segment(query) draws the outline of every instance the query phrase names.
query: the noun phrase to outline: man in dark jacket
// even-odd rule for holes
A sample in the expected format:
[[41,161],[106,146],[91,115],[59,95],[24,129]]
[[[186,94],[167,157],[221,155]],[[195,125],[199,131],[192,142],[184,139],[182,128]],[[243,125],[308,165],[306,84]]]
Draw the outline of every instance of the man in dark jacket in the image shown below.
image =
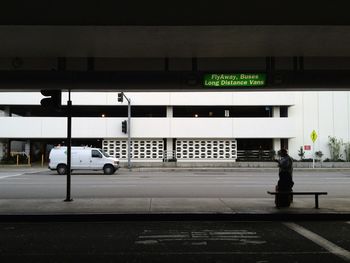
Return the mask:
[[[279,170],[279,178],[278,183],[276,187],[276,191],[285,192],[291,192],[293,187],[294,183],[292,179],[293,169],[293,160],[288,154],[286,149],[281,149],[280,152],[281,159],[275,161],[278,162]],[[291,202],[292,202],[292,196],[287,194],[281,194],[274,197],[276,197],[275,202],[277,207],[289,207]]]
[[281,149],[280,152],[281,159],[277,160],[279,168],[279,172],[278,191],[291,191],[294,184],[293,179],[292,181],[293,167],[293,161],[291,157],[288,154],[286,149]]

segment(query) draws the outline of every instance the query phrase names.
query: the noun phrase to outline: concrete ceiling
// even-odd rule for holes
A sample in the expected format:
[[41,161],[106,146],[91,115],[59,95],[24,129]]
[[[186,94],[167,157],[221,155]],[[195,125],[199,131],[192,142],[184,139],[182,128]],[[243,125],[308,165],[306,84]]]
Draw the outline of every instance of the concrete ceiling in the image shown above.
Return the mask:
[[0,57],[253,57],[276,56],[324,56],[328,57],[345,56],[350,56],[350,26],[275,26],[271,25],[259,26],[132,26],[15,26],[0,26]]
[[175,0],[158,1],[154,0],[129,0],[125,1],[109,0],[61,0],[57,1],[39,0],[5,0],[1,2],[0,15],[0,25],[67,25],[124,26],[132,25],[155,26],[180,26],[203,25],[350,25],[350,18],[348,8],[344,5],[344,1],[320,1],[310,0],[306,1],[290,0],[217,0],[213,1]]

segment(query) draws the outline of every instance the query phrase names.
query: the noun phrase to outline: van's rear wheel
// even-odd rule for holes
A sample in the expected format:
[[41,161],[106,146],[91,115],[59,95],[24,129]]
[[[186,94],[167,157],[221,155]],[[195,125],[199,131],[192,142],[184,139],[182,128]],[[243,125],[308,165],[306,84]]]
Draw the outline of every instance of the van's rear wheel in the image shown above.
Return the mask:
[[105,165],[103,169],[104,170],[104,174],[113,174],[115,172],[115,168],[111,165]]
[[63,164],[61,164],[57,166],[57,173],[61,175],[63,175],[67,173],[67,166]]

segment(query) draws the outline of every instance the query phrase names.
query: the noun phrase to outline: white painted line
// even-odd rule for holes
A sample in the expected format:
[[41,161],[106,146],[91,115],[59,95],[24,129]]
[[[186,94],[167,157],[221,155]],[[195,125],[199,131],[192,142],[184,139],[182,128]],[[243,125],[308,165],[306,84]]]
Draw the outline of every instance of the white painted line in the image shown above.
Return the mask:
[[[15,177],[27,174],[33,174],[41,171],[39,170],[35,171],[28,171],[30,172],[26,171],[21,172],[23,173],[9,175],[1,176],[0,174],[0,179]],[[4,174],[5,174],[5,172],[1,173]]]
[[20,176],[24,174],[14,174],[14,175],[0,176],[0,179],[8,178],[13,177]]
[[213,230],[191,231],[190,232],[178,231],[161,231],[161,232],[149,230],[145,230],[142,234],[138,236],[138,240],[135,242],[136,244],[151,245],[160,244],[166,242],[185,242],[191,245],[206,245],[210,241],[228,241],[240,244],[252,244],[257,245],[266,243],[266,241],[262,240],[260,236],[258,236],[256,232],[252,232],[245,230],[221,230],[217,231]]
[[297,224],[289,222],[290,223],[284,223],[286,226],[293,230],[301,235],[317,244],[335,255],[336,255],[341,258],[347,262],[350,262],[350,253],[349,251],[342,248],[331,242],[316,234]]

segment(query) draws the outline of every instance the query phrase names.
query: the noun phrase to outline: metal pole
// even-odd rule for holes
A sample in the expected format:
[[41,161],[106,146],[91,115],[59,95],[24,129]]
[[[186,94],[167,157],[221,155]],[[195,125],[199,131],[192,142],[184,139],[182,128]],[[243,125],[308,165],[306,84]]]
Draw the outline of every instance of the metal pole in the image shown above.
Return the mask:
[[72,106],[71,97],[71,92],[72,91],[68,90],[68,94],[67,111],[67,176],[66,195],[66,199],[63,201],[68,202],[73,201],[73,199],[71,199],[71,116],[72,118],[71,110]]
[[314,148],[315,143],[313,141],[313,168],[315,168],[315,146]]
[[129,171],[131,168],[131,138],[130,134],[131,128],[131,100],[129,99],[127,99],[128,103],[128,123],[127,127],[128,133],[128,165]]

